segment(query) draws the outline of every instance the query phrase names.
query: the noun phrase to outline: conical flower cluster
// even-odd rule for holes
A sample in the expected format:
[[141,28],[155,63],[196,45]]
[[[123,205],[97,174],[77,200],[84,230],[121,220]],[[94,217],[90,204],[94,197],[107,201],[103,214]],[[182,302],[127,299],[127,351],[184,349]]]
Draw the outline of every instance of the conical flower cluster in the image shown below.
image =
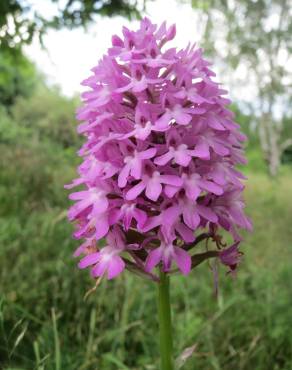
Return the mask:
[[[233,271],[240,259],[238,228],[251,229],[251,223],[243,213],[244,203],[241,198],[243,175],[235,169],[235,165],[245,163],[242,147],[245,138],[234,121],[232,112],[228,108],[229,100],[225,97],[226,93],[214,80],[215,75],[209,68],[209,64],[202,56],[202,50],[190,45],[181,50],[166,47],[167,42],[175,38],[175,25],[167,28],[165,23],[158,27],[145,18],[136,32],[123,28],[123,38],[113,35],[112,46],[108,52],[92,70],[93,74],[82,83],[89,88],[83,95],[84,105],[78,110],[77,118],[82,121],[77,130],[87,138],[79,153],[84,162],[78,168],[79,177],[68,188],[81,185],[84,190],[72,193],[70,199],[76,201],[69,211],[69,219],[76,224],[75,238],[84,240],[74,255],[84,255],[79,264],[80,268],[90,267],[93,277],[107,276],[109,280],[121,273],[125,267],[155,279],[153,268],[161,263],[164,271],[169,272],[177,268],[184,274],[188,274],[194,266],[209,257],[216,257]],[[192,248],[205,238],[213,240],[218,248],[192,256]],[[223,245],[219,232],[223,229],[230,233],[235,241],[231,247],[220,250]],[[106,246],[100,247],[97,241],[106,238]]]

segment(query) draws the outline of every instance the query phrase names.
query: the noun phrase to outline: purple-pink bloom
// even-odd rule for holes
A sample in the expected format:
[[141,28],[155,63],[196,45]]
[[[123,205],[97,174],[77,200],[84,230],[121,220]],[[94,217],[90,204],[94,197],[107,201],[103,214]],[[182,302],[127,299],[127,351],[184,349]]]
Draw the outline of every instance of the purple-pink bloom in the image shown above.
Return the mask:
[[191,258],[189,254],[183,249],[179,247],[175,246],[172,240],[166,241],[162,238],[160,246],[150,251],[147,257],[145,267],[145,271],[150,271],[162,261],[163,267],[165,272],[169,271],[174,260],[175,262],[182,273],[186,275],[190,272],[191,268]]
[[243,253],[239,251],[238,247],[239,245],[239,240],[232,245],[226,249],[223,250],[219,252],[219,258],[221,263],[229,267],[229,272],[233,272],[236,268],[239,263],[240,263]]
[[117,228],[110,232],[109,231],[107,238],[108,244],[99,251],[87,254],[86,256],[81,259],[78,266],[82,269],[91,266],[92,268],[92,273],[93,277],[100,277],[107,273],[108,279],[112,279],[121,273],[125,269],[125,264],[120,255],[124,249],[125,245],[121,234],[118,228]]
[[[203,58],[202,50],[191,44],[183,49],[167,48],[167,42],[175,38],[175,25],[167,27],[165,21],[159,28],[145,17],[136,32],[123,27],[121,36],[113,36],[112,45],[106,54],[92,70],[92,75],[82,83],[88,90],[82,94],[83,106],[77,111],[77,117],[80,122],[77,132],[85,137],[85,141],[78,153],[83,160],[78,169],[78,178],[65,187],[70,188],[81,186],[82,190],[73,193],[68,197],[75,202],[68,211],[69,219],[75,223],[74,238],[83,240],[75,255],[84,255],[79,264],[80,268],[90,268],[93,277],[107,276],[110,280],[117,276],[127,267],[135,268],[150,276],[154,267],[160,265],[166,273],[178,268],[184,274],[188,274],[192,269],[193,246],[203,233],[220,247],[220,230],[224,229],[233,237],[235,244],[210,255],[217,256],[222,263],[233,270],[241,259],[238,244],[240,229],[251,230],[251,223],[244,213],[245,204],[242,198],[244,176],[234,167],[245,162],[242,144],[245,139],[234,120],[234,115],[228,108],[229,100],[225,97],[226,93],[214,79],[215,75],[210,68],[210,63]],[[101,238],[106,238],[107,244],[103,247],[97,247]]]
[[144,151],[139,152],[135,151],[134,152],[133,154],[125,157],[124,160],[125,165],[124,166],[120,172],[118,178],[118,186],[121,187],[125,187],[127,183],[128,177],[131,175],[135,180],[141,179],[142,173],[143,160],[153,158],[156,153],[156,149],[155,148],[151,148]]

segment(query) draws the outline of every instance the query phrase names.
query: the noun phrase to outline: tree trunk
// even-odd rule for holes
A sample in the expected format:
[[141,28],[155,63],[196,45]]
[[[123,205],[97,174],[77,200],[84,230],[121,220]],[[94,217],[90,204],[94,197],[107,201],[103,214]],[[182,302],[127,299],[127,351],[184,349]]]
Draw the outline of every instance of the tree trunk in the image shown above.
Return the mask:
[[259,128],[258,128],[260,144],[264,160],[268,165],[269,162],[269,151],[268,136],[266,124],[266,116],[264,113],[263,115],[259,121]]
[[281,155],[279,138],[280,134],[279,130],[277,130],[276,124],[273,122],[271,118],[269,118],[268,121],[269,145],[270,146],[269,165],[269,172],[272,177],[276,176],[278,172],[280,164]]
[[282,152],[279,138],[280,140],[281,127],[277,127],[275,122],[273,122],[272,118],[270,113],[264,113],[259,123],[259,136],[261,148],[263,152],[264,158],[267,163],[269,174],[273,177],[277,175],[280,166],[281,160],[281,154]]
[[270,139],[271,145],[269,159],[269,172],[272,177],[275,177],[277,174],[280,166],[281,160],[281,154],[279,146],[277,142],[277,137],[273,135]]

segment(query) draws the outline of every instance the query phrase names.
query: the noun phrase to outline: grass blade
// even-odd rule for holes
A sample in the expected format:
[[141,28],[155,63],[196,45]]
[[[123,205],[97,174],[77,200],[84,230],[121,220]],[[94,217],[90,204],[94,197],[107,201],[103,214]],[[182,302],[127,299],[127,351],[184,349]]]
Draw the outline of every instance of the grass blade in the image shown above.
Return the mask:
[[52,313],[53,330],[54,336],[55,354],[55,370],[61,370],[61,357],[60,344],[58,332],[56,316],[54,307],[51,311]]

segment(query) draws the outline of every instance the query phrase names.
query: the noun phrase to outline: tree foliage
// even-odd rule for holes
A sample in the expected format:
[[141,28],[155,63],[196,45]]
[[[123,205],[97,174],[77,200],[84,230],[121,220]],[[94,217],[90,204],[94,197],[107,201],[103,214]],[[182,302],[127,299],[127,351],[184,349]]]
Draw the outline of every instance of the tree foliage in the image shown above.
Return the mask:
[[25,97],[19,96],[16,100],[14,104],[10,109],[10,115],[13,121],[13,125],[27,134],[30,138],[36,142],[42,142],[46,141],[51,142],[64,148],[78,147],[76,144],[80,142],[79,136],[77,135],[76,128],[74,121],[74,113],[79,102],[74,98],[69,98],[62,96],[58,89],[53,87],[48,88],[42,81],[36,87],[33,93],[30,97]]
[[[30,0],[0,0],[0,103],[9,107],[13,104],[17,96],[23,96],[28,97],[34,85],[36,74],[34,66],[22,53],[22,46],[31,42],[34,36],[38,36],[41,42],[44,34],[49,28],[58,29],[63,27],[72,28],[80,26],[86,26],[89,22],[93,20],[96,14],[109,16],[120,15],[127,17],[139,17],[139,7],[137,1],[125,0],[67,0],[63,1],[55,0],[42,0],[41,2],[43,9],[38,5],[37,8]],[[40,11],[51,6],[56,11],[51,17],[43,16],[44,11]]]
[[[269,166],[270,174],[276,175],[280,162],[280,158],[283,150],[292,144],[292,139],[284,140],[284,123],[288,121],[291,116],[291,89],[292,84],[291,69],[292,31],[291,12],[291,0],[241,0],[237,1],[229,0],[193,0],[192,4],[204,14],[206,22],[205,43],[207,50],[216,52],[225,63],[225,69],[231,66],[233,71],[241,73],[242,77],[239,83],[247,83],[256,95],[256,99],[250,102],[251,111],[257,118],[257,125],[262,149]],[[229,76],[233,72],[229,70]]]
[[19,49],[5,49],[0,51],[0,103],[9,107],[13,104],[17,96],[21,96],[28,97],[33,90],[37,77],[37,73],[34,64],[27,59],[22,53]]
[[98,14],[107,16],[120,15],[130,18],[139,16],[141,10],[138,5],[138,1],[124,0],[67,0],[63,1],[55,0],[42,0],[43,6],[55,5],[56,10],[55,14],[50,18],[44,17],[29,0],[0,0],[0,48],[10,48],[19,47],[23,44],[31,42],[34,35],[38,35],[41,38],[48,28],[53,28],[58,29],[64,27],[68,27],[72,28],[80,26],[84,26],[89,22],[93,20],[94,16]]

